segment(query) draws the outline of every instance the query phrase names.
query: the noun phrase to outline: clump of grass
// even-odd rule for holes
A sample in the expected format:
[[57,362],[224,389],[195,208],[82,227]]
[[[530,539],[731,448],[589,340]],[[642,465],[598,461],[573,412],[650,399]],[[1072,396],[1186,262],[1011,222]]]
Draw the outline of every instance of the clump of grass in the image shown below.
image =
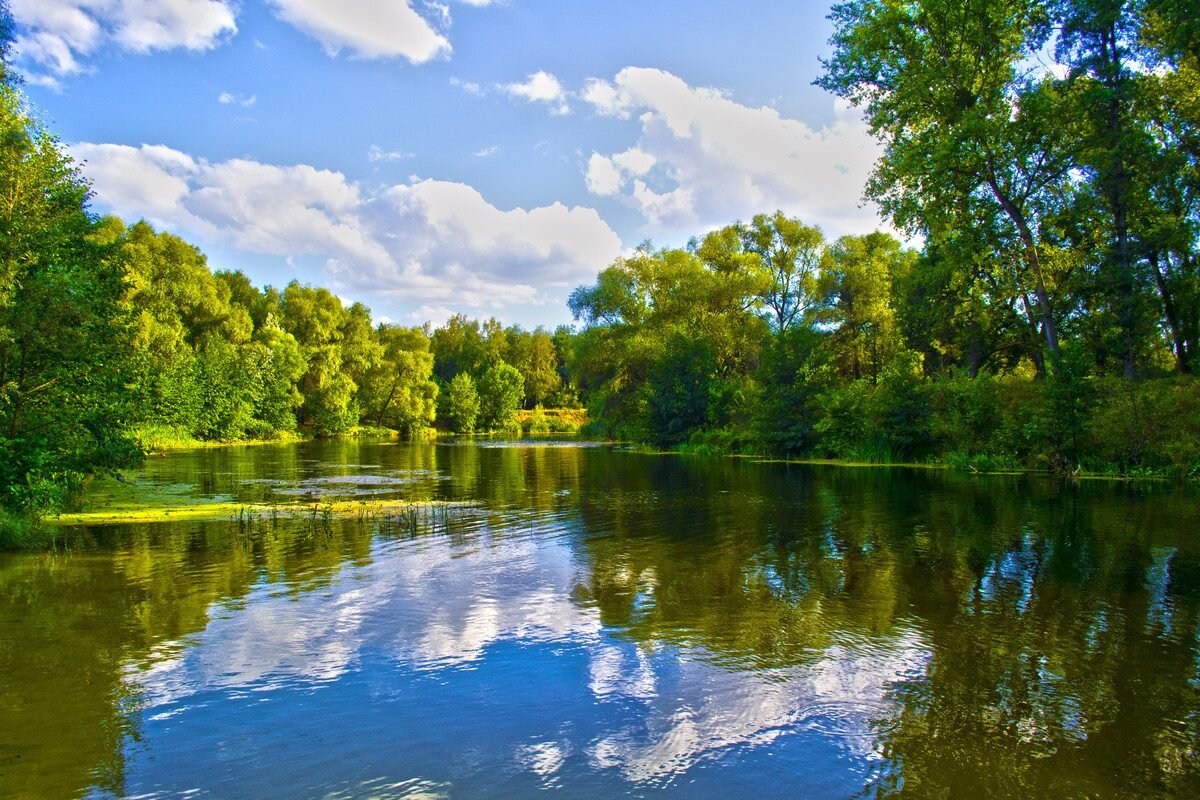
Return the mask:
[[37,517],[17,514],[0,507],[0,550],[9,550],[32,549],[43,546],[53,539],[48,533]]

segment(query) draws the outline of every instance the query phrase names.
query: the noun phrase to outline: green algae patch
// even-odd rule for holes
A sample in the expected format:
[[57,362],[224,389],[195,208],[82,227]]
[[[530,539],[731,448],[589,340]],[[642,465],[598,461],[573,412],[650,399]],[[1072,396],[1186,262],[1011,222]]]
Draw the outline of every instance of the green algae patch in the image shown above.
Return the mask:
[[382,500],[378,501],[328,501],[317,503],[279,503],[201,502],[181,506],[91,510],[59,515],[55,521],[62,526],[191,521],[301,519],[305,518],[336,519],[377,519],[445,509],[474,507],[474,504],[454,501],[413,501]]
[[88,490],[86,503],[80,511],[62,514],[47,520],[61,526],[191,521],[248,520],[276,520],[309,518],[370,520],[435,512],[476,505],[459,501],[366,498],[309,500],[301,498],[268,502],[249,502],[226,495],[197,497],[193,485],[144,482],[133,483],[106,478],[94,481]]

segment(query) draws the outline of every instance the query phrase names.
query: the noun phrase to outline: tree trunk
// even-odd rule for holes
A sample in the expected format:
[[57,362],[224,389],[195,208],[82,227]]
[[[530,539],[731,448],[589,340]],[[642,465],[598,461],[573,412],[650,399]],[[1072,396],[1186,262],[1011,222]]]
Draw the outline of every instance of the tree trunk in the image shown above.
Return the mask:
[[1156,284],[1162,303],[1164,315],[1171,334],[1174,354],[1177,362],[1177,368],[1181,374],[1190,374],[1191,370],[1190,360],[1186,342],[1181,335],[1178,315],[1170,288],[1160,266],[1160,258],[1157,252],[1151,254],[1150,258]]
[[1035,277],[1035,289],[1043,332],[1050,352],[1056,354],[1060,352],[1058,336],[1044,279],[1036,242],[1024,214],[1000,187],[994,177],[988,176],[987,182],[994,195],[1018,230],[1025,251],[1025,255]]

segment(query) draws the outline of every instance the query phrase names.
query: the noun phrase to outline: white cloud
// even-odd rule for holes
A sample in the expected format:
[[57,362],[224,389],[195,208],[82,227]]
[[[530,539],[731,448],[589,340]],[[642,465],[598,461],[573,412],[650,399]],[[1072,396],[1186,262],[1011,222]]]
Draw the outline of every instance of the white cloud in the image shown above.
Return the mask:
[[403,151],[386,151],[377,145],[372,144],[368,149],[368,160],[373,163],[394,161],[401,160],[413,157],[414,153]]
[[609,157],[593,152],[589,159],[585,177],[588,190],[597,195],[610,196],[618,193],[626,184],[630,177],[638,177],[646,175],[657,163],[657,159],[652,155],[637,148],[630,149]]
[[426,18],[412,8],[410,0],[383,2],[376,0],[340,0],[336,4],[324,0],[269,0],[281,18],[319,41],[331,55],[346,49],[356,56],[367,58],[403,57],[416,65],[450,53],[450,43],[443,35],[437,32]]
[[629,116],[628,109],[623,106],[619,92],[611,83],[600,79],[592,78],[585,83],[581,96],[586,102],[590,104],[601,114],[625,118]]
[[585,176],[588,192],[603,196],[610,196],[616,194],[624,185],[624,177],[612,158],[593,152],[589,159]]
[[618,237],[593,209],[554,204],[529,210],[496,208],[470,185],[425,179],[371,193],[339,174],[305,165],[279,166],[238,159],[213,164],[166,147],[82,143],[70,148],[93,181],[97,203],[128,219],[144,218],[182,234],[257,253],[322,259],[335,291],[388,293],[431,305],[503,306],[509,303],[536,303],[553,293],[590,279],[621,251]]
[[438,2],[431,2],[427,0],[424,3],[425,7],[429,9],[435,19],[443,28],[447,28],[451,26],[453,21],[450,7],[444,3]]
[[484,89],[476,82],[464,81],[456,77],[451,77],[449,80],[450,85],[460,89],[465,92],[477,96],[482,96],[486,94],[486,90]]
[[235,7],[231,0],[11,0],[11,10],[18,29],[15,46],[20,62],[29,72],[31,81],[54,86],[62,78],[85,71],[85,59],[109,42],[129,51],[139,53],[178,48],[199,51],[211,48],[236,31]]
[[245,96],[223,91],[217,98],[219,103],[225,105],[237,105],[243,108],[252,108],[256,103],[257,99],[256,95]]
[[496,87],[512,96],[522,98],[529,102],[538,102],[545,103],[551,107],[552,113],[563,115],[570,113],[570,108],[567,102],[567,93],[562,85],[554,75],[544,71],[539,71],[529,75],[524,82],[501,84]]
[[485,158],[493,155],[500,149],[495,145],[491,145],[474,152],[474,156],[480,158]]
[[589,191],[600,196],[618,196],[641,212],[650,224],[675,230],[697,230],[778,209],[824,227],[832,234],[869,230],[881,224],[873,209],[861,207],[862,188],[879,152],[859,114],[844,104],[835,103],[833,124],[819,129],[782,116],[773,107],[754,108],[739,104],[717,89],[692,87],[675,75],[656,69],[626,68],[611,82],[592,78],[585,85],[580,95],[600,115],[637,120],[642,132],[635,147],[610,155],[594,153],[588,161],[584,177]]
[[436,327],[440,327],[457,312],[447,306],[442,305],[434,306],[426,304],[419,306],[415,311],[408,313],[407,318],[410,324],[420,325],[427,322]]

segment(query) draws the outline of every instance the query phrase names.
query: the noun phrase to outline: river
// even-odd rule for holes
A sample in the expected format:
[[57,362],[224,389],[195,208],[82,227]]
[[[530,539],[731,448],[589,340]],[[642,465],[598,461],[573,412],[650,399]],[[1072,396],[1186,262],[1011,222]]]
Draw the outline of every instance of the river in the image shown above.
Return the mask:
[[[210,504],[311,503],[312,513],[70,526],[68,545],[47,553],[0,554],[0,798],[382,798],[585,797],[1200,797],[1200,491],[1187,486],[958,474],[933,470],[765,463],[733,458],[655,455],[569,441],[409,443],[351,440],[180,452],[151,459],[136,479],[139,491],[179,510]],[[361,512],[330,514],[321,504],[362,502]],[[396,511],[395,500],[446,503]]]

